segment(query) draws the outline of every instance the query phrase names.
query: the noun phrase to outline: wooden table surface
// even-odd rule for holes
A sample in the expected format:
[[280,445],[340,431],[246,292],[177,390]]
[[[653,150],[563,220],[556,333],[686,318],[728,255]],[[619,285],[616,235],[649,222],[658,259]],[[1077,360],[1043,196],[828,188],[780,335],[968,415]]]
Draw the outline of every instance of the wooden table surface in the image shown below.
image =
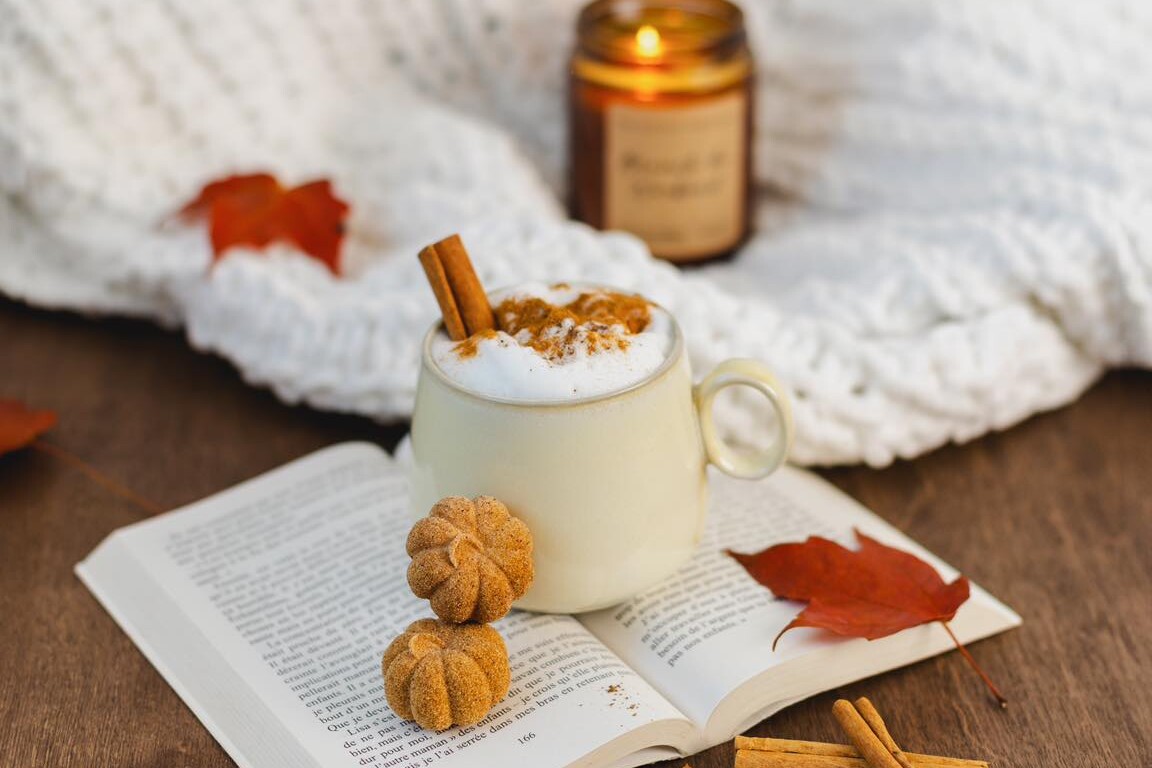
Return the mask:
[[[1010,430],[878,471],[860,467],[833,469],[826,476],[1018,610],[1024,618],[1023,628],[974,645],[972,651],[1012,700],[1007,711],[997,710],[957,653],[953,653],[810,699],[758,725],[751,734],[841,741],[829,709],[836,698],[869,695],[885,714],[895,736],[910,751],[986,758],[998,767],[1152,766],[1152,372],[1127,371],[1110,374],[1079,402],[1058,412],[1038,416]],[[232,761],[72,574],[72,567],[108,533],[147,514],[57,457],[30,449],[0,459],[0,767],[54,766],[164,768],[232,766]],[[164,508],[182,505],[335,441],[367,438],[390,448],[404,429],[280,404],[269,393],[247,387],[230,364],[190,350],[180,335],[133,321],[89,319],[35,310],[0,299],[0,395],[58,411],[61,421],[47,439]],[[725,744],[691,759],[694,768],[732,766],[732,748]]]

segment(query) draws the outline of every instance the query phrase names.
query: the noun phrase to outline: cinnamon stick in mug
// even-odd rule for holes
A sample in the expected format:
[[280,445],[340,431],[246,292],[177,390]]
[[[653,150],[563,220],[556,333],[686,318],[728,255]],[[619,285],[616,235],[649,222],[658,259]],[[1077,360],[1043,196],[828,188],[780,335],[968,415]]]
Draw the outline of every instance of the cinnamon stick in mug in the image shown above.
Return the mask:
[[478,332],[495,328],[494,316],[483,287],[474,269],[466,249],[458,235],[454,234],[422,249],[419,258],[441,309],[447,333],[452,340],[461,341]]

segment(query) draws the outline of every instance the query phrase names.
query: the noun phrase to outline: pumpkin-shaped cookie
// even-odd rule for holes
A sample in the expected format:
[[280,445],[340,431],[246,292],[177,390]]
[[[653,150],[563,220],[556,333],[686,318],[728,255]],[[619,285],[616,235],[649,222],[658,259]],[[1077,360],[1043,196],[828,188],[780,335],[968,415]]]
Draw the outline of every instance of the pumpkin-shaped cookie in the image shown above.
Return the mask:
[[513,602],[524,594],[533,579],[532,538],[526,524],[511,515],[505,505],[493,497],[480,496],[472,500],[462,497],[447,497],[438,501],[427,516],[416,523],[407,538],[407,552],[412,558],[408,571],[408,582],[415,596],[428,599],[434,612],[443,620],[457,623],[468,621],[484,623],[497,620],[507,614]]
[[439,731],[454,725],[467,726],[479,721],[507,694],[510,683],[510,671],[507,651],[501,636],[489,626],[474,624],[452,624],[428,618],[416,621],[389,645],[383,656],[382,667],[388,704],[402,718],[415,721],[423,727]]

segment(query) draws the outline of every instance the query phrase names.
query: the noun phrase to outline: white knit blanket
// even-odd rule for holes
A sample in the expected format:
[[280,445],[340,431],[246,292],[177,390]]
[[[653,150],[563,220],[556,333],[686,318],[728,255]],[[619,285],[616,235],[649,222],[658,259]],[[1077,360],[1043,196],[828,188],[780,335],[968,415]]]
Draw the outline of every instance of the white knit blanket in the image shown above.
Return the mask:
[[[414,257],[419,246],[459,230],[490,287],[534,279],[586,279],[643,291],[672,309],[682,323],[697,372],[733,354],[761,358],[775,368],[794,392],[798,431],[795,459],[803,463],[886,462],[997,429],[1073,399],[1108,365],[1152,363],[1152,2],[1057,3],[1050,0],[763,0],[745,3],[758,66],[756,234],[735,261],[686,273],[651,260],[640,241],[567,222],[558,199],[564,164],[564,74],[577,4],[574,0],[84,0],[75,3],[0,0],[0,290],[38,305],[146,316],[184,326],[193,345],[229,357],[247,378],[286,399],[393,420],[411,412],[421,337],[438,312]],[[353,207],[345,253],[350,275],[340,281],[288,248],[231,256],[211,272],[205,232],[164,225],[165,218],[209,179],[249,170],[270,170],[289,183],[328,176]],[[761,413],[753,400],[723,403],[719,415],[728,429],[755,438]]]

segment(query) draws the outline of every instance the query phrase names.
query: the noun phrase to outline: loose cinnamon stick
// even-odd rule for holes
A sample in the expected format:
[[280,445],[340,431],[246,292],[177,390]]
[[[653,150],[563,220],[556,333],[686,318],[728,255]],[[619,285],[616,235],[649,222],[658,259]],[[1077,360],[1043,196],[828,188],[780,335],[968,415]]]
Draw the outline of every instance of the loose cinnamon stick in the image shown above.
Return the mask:
[[867,763],[870,768],[902,768],[862,717],[850,701],[841,699],[833,704],[833,713],[842,729]]
[[762,737],[735,736],[735,749],[740,750],[778,752],[859,758],[859,752],[853,747],[848,745]]
[[[849,747],[838,745],[817,745],[819,747],[826,746],[852,750],[853,756],[823,753],[817,752],[766,751],[749,749],[737,749],[735,760],[735,768],[868,768],[868,763]],[[989,768],[988,763],[984,761],[959,759],[906,753],[915,768]]]
[[446,329],[451,339],[460,341],[475,333],[495,327],[494,316],[483,287],[476,274],[466,249],[458,235],[452,235],[420,250],[420,259],[444,316]]
[[895,742],[878,711],[867,697],[860,697],[853,703],[856,709],[867,724],[876,735],[882,744],[892,755],[901,768],[913,768],[906,755]]
[[814,754],[807,754],[745,750],[737,750],[733,768],[866,768],[866,762],[859,758]]
[[[774,766],[792,766],[796,768],[817,768],[824,766],[839,768],[866,768],[867,764],[855,747],[844,744],[825,744],[818,742],[798,742],[792,739],[780,739],[745,736],[736,736],[736,768],[770,768]],[[940,755],[905,753],[913,768],[988,768],[988,763],[982,760],[963,760],[959,758],[944,758]],[[773,754],[772,758],[764,758],[752,753]]]

